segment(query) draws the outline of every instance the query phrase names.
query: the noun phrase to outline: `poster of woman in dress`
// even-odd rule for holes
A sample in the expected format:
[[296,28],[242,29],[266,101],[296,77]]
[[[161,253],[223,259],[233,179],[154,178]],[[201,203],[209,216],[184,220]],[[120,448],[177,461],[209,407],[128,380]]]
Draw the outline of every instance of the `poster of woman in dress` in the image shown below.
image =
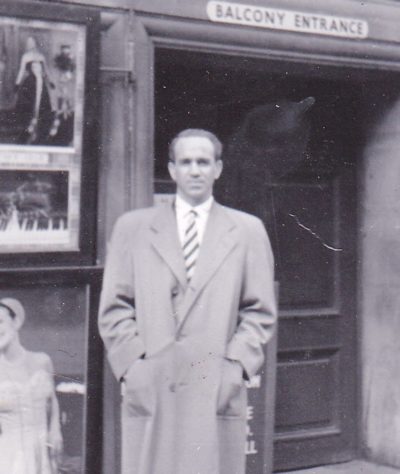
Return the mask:
[[54,389],[53,364],[48,354],[42,351],[28,351],[21,342],[19,332],[23,325],[25,318],[25,310],[20,301],[15,298],[5,297],[0,299],[0,427],[1,431],[0,440],[0,474],[26,474],[31,473],[56,474],[58,461],[62,452],[62,439],[58,400]]
[[2,17],[0,21],[0,144],[61,147],[70,147],[77,148],[81,138],[84,84],[85,44],[85,30],[78,25],[64,23]]
[[60,287],[56,290],[39,284],[28,288],[0,288],[0,474],[81,474],[85,472],[84,459],[84,420],[86,389],[86,324],[85,320],[87,295],[84,288]]

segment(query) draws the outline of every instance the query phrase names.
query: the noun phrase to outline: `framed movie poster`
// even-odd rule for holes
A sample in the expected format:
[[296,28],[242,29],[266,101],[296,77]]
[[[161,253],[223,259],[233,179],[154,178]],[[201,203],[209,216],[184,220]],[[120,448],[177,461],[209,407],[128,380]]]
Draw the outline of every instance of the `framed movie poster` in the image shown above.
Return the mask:
[[38,3],[16,3],[0,4],[0,261],[3,254],[10,262],[10,255],[15,255],[14,261],[34,261],[49,263],[91,263],[91,246],[94,223],[96,173],[94,166],[97,147],[94,123],[96,116],[95,87],[98,51],[98,16],[90,9]]
[[[101,444],[102,430],[101,414],[102,392],[102,346],[97,329],[97,309],[101,278],[101,271],[96,269],[86,270],[69,269],[62,271],[30,271],[0,272],[0,320],[2,327],[0,338],[3,354],[0,360],[0,419],[1,437],[0,464],[4,470],[11,473],[17,468],[22,472],[35,472],[67,474],[98,474],[101,470]],[[8,328],[7,322],[10,317],[17,322],[18,344],[14,344],[12,354],[18,353],[18,358],[7,356],[8,331],[17,330]]]

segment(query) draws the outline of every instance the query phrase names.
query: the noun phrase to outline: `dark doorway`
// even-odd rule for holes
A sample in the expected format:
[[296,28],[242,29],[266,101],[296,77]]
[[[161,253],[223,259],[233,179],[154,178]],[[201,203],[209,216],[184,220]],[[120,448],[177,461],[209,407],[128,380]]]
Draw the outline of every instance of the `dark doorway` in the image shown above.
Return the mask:
[[[340,69],[324,70],[316,66],[160,48],[155,53],[155,193],[171,192],[172,187],[167,174],[167,144],[177,132],[185,128],[206,128],[215,132],[225,144],[226,178],[218,185],[217,196],[221,202],[255,213],[264,221],[272,242],[276,259],[276,278],[280,284],[280,305],[274,462],[276,471],[341,461],[354,457],[357,446],[356,244],[356,163],[362,146],[361,91]],[[259,142],[253,132],[272,123],[279,123],[272,132],[277,145],[274,150],[267,149],[268,140]],[[308,99],[298,123],[291,123],[290,107]],[[266,105],[289,113],[289,120],[282,120],[258,107]],[[247,123],[249,135],[256,141],[243,143],[243,126]],[[248,117],[253,116],[253,122],[249,125]]]

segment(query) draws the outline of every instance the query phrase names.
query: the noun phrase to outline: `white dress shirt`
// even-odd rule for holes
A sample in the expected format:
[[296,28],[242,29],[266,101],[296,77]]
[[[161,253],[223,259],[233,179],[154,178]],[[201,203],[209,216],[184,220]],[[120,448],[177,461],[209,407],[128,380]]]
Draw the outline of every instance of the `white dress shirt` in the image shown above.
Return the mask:
[[213,196],[210,196],[206,201],[201,204],[197,206],[192,206],[185,201],[178,195],[176,195],[175,203],[175,207],[179,239],[182,247],[184,241],[185,233],[187,226],[187,220],[189,216],[190,211],[192,210],[196,211],[197,216],[196,219],[196,224],[198,236],[199,244],[201,245],[204,235],[207,223],[210,210],[214,200]]

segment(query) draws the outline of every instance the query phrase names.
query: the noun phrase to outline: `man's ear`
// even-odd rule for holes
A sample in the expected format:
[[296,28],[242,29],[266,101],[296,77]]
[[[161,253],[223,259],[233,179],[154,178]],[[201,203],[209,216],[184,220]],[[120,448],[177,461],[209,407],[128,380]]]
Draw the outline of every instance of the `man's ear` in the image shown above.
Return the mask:
[[174,182],[175,180],[176,182],[175,163],[176,162],[170,161],[169,161],[168,164],[168,170],[170,175]]
[[216,162],[216,167],[217,167],[216,171],[216,175],[215,179],[218,179],[221,175],[223,168],[223,163],[221,159],[218,159]]

